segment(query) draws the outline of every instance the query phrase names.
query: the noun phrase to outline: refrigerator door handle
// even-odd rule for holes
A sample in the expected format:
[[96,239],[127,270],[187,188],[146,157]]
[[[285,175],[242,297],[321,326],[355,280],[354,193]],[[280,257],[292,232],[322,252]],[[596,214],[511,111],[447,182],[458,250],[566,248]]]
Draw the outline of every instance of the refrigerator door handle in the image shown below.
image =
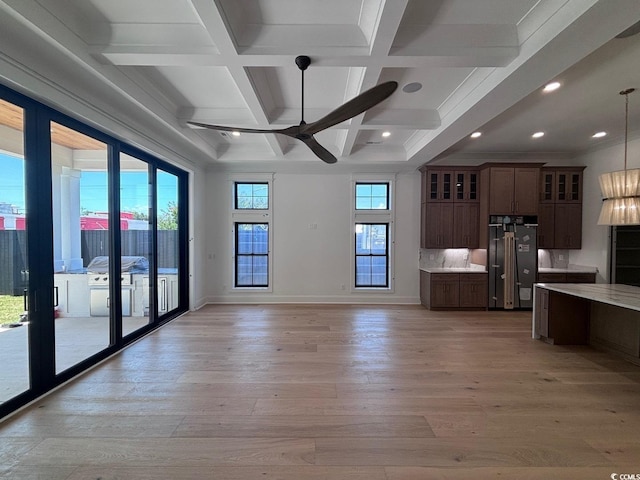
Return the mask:
[[504,256],[504,309],[514,309],[514,291],[515,287],[514,276],[514,264],[515,242],[515,236],[514,232],[505,232],[504,243],[504,247],[505,251]]

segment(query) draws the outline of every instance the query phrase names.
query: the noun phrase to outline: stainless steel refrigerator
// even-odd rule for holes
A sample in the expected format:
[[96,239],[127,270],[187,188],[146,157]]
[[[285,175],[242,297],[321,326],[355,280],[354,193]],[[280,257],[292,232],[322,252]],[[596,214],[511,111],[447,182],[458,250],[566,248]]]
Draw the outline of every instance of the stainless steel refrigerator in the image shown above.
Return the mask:
[[533,285],[536,281],[537,267],[537,216],[491,216],[489,227],[489,249],[488,254],[489,288],[489,308],[496,309],[531,309],[533,305]]

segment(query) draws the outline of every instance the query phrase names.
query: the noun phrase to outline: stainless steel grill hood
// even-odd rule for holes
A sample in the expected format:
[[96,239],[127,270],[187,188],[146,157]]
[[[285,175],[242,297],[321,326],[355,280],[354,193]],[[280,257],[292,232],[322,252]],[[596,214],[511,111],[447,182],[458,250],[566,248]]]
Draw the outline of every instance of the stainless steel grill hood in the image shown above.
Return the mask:
[[[121,272],[127,272],[131,273],[140,272],[148,272],[149,268],[148,260],[143,256],[121,256]],[[98,256],[91,260],[91,261],[87,267],[87,272],[92,273],[108,273],[109,267],[109,256]]]

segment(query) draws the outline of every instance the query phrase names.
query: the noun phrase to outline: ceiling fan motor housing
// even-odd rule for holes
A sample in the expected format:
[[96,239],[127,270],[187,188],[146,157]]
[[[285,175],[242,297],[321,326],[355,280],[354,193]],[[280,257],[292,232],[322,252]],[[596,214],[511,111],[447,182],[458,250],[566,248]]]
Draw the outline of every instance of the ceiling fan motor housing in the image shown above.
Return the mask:
[[295,62],[299,69],[303,71],[306,70],[309,65],[310,65],[311,61],[310,57],[302,55],[296,57]]

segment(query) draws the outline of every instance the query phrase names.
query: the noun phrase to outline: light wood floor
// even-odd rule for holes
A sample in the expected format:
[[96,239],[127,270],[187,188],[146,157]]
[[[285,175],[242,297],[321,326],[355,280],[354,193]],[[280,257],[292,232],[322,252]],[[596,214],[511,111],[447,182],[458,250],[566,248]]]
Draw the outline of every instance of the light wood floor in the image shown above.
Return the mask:
[[586,347],[551,346],[530,338],[530,312],[434,313],[417,306],[211,306],[178,319],[62,389],[0,425],[0,477],[15,479],[178,479],[283,480],[562,479],[609,479],[612,473],[640,473],[640,367]]

